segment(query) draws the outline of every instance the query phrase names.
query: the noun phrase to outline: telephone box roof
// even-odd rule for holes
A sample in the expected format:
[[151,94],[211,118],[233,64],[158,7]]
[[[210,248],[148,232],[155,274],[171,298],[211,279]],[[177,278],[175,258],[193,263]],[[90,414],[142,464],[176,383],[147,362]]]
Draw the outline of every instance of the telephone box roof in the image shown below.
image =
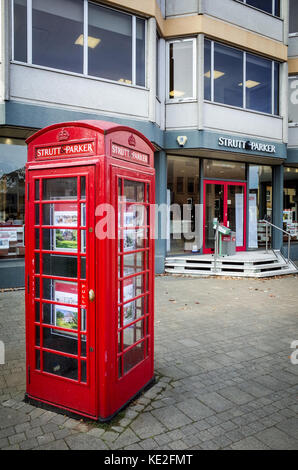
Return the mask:
[[116,123],[98,120],[80,120],[78,121],[73,121],[58,123],[51,125],[40,130],[35,133],[26,140],[26,143],[29,144],[38,137],[46,133],[51,130],[60,128],[69,127],[76,127],[87,128],[92,129],[102,134],[106,135],[114,132],[123,131],[127,131],[137,135],[147,143],[153,151],[155,151],[155,147],[142,133],[135,129],[128,126],[121,125]]

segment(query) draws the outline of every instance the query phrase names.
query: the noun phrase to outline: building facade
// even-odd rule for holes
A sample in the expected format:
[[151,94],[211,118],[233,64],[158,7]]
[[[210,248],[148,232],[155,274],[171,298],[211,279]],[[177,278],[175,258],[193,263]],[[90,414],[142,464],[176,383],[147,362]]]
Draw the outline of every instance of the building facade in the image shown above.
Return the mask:
[[[265,219],[293,233],[292,258],[298,259],[298,18],[296,0],[143,0],[111,0],[107,1],[69,0],[1,0],[0,129],[0,273],[2,287],[24,284],[22,227],[24,222],[24,167],[26,160],[25,139],[37,130],[53,123],[85,119],[109,120],[131,126],[142,132],[155,145],[156,202],[168,206],[175,203],[177,207],[201,205],[201,223],[197,233],[193,234],[192,213],[179,222],[171,210],[166,215],[159,213],[159,232],[167,225],[168,238],[160,235],[156,242],[156,271],[163,272],[166,255],[195,251],[210,253],[214,248],[213,220],[217,218],[236,232],[238,250],[258,249],[264,245],[264,225],[258,221]],[[282,249],[285,242],[280,232],[273,230],[271,243],[274,249]],[[183,238],[175,237],[181,224],[184,228]]]

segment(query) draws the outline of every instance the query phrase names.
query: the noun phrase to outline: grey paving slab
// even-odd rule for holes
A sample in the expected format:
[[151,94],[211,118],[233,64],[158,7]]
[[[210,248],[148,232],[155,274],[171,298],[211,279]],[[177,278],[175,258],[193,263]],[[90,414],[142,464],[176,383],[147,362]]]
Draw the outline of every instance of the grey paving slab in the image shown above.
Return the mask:
[[256,438],[262,442],[267,445],[272,449],[281,450],[298,450],[298,439],[295,439],[279,429],[272,427],[261,432],[255,435]]
[[161,409],[154,410],[150,413],[157,419],[170,430],[176,429],[181,427],[192,422],[193,421],[173,405],[172,406],[160,408]]
[[149,412],[146,412],[139,415],[132,423],[129,427],[142,439],[146,439],[163,433],[167,430],[165,426]]
[[251,402],[254,398],[253,396],[248,393],[244,391],[238,386],[232,386],[234,387],[230,387],[224,388],[219,390],[219,394],[231,401],[233,404],[242,405]]
[[218,393],[214,392],[209,392],[211,393],[200,394],[199,396],[199,400],[215,411],[218,412],[222,412],[231,409],[234,405],[234,403],[229,400],[226,399]]
[[194,420],[194,421],[206,418],[214,414],[214,411],[204,404],[199,400],[195,398],[191,398],[191,399],[184,400],[177,404],[176,406],[186,415],[190,418]]
[[268,450],[271,448],[266,445],[254,437],[252,436],[241,440],[231,445],[231,448],[235,450]]
[[72,450],[108,450],[109,448],[106,444],[105,442],[98,438],[85,434],[79,434],[65,438],[65,441],[68,447]]
[[297,434],[297,397],[298,367],[290,363],[291,344],[298,330],[297,306],[298,302],[297,276],[265,280],[199,279],[163,276],[156,278],[155,349],[155,370],[158,383],[128,407],[123,418],[104,427],[72,419],[65,416],[34,407],[23,402],[25,387],[24,291],[0,293],[0,339],[6,343],[6,365],[0,365],[0,447],[4,449],[128,449],[168,450],[190,449],[298,449]]
[[288,434],[292,437],[298,440],[298,417],[294,417],[284,421],[283,421],[277,424],[276,427],[281,430]]

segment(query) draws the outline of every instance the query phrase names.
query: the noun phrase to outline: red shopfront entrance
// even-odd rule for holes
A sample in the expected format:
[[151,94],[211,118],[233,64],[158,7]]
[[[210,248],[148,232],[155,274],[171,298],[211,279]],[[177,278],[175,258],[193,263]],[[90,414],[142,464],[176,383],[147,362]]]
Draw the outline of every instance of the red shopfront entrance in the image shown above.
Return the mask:
[[140,391],[153,380],[153,302],[154,280],[154,215],[150,209],[154,201],[154,188],[153,147],[147,139],[135,130],[114,124],[97,121],[79,121],[49,126],[28,139],[26,229],[26,309],[27,397],[32,403],[52,405],[59,409],[94,419],[108,420]]
[[236,241],[237,251],[246,251],[246,212],[247,208],[246,193],[246,183],[234,182],[215,180],[204,180],[204,193],[203,202],[204,206],[203,239],[203,253],[206,254],[214,253],[215,232],[213,227],[214,219],[217,219],[219,223],[229,228],[236,233]]

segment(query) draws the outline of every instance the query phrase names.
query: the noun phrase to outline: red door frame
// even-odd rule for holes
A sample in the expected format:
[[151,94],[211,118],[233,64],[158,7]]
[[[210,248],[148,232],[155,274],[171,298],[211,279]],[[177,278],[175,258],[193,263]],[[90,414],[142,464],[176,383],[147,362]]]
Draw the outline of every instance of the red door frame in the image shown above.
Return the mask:
[[[113,298],[115,303],[112,309],[117,314],[117,318],[113,318],[112,325],[109,349],[115,352],[112,356],[113,366],[112,368],[113,372],[110,385],[110,392],[113,397],[112,401],[113,407],[109,414],[113,413],[125,403],[129,401],[130,397],[138,392],[143,386],[151,381],[154,373],[154,337],[153,333],[154,323],[154,241],[153,235],[154,231],[155,213],[150,209],[155,196],[154,175],[151,171],[146,172],[131,166],[131,168],[120,166],[117,161],[117,166],[112,164],[110,167],[110,180],[111,184],[110,188],[112,205],[115,209],[116,232],[117,238],[113,241],[111,251],[113,253],[112,262],[112,268],[113,278],[115,281]],[[144,360],[135,366],[120,378],[118,376],[118,360],[124,353],[118,351],[118,307],[117,303],[118,295],[118,205],[118,181],[126,180],[144,183],[148,185],[149,191],[145,197],[145,201],[144,205],[148,208],[148,225],[149,239],[147,244],[148,248],[145,252],[149,252],[148,265],[144,256],[144,269],[138,272],[137,277],[146,274],[148,277],[148,285],[144,290],[145,296],[148,300],[148,310],[142,314],[148,314],[144,319],[144,328],[146,328],[146,323],[145,318],[149,321],[149,331],[148,336],[144,330],[144,344],[145,353]],[[142,203],[135,202],[135,204],[143,205]],[[148,349],[146,353],[146,345]]]
[[243,246],[235,248],[237,252],[246,251],[246,237],[247,215],[247,183],[245,182],[230,181],[214,180],[204,180],[203,193],[203,254],[209,254],[214,253],[214,249],[209,249],[205,247],[206,237],[205,233],[206,225],[206,184],[222,185],[224,188],[224,217],[223,224],[226,225],[228,220],[227,218],[228,216],[228,186],[240,186],[244,188],[244,195],[243,218]]
[[[87,292],[91,289],[95,290],[95,208],[94,192],[95,174],[95,165],[85,165],[75,167],[48,169],[36,169],[28,171],[27,188],[28,208],[26,216],[26,238],[33,241],[27,244],[26,257],[27,307],[26,327],[27,331],[27,391],[30,398],[59,407],[66,410],[73,411],[90,418],[96,417],[98,404],[96,395],[95,352],[95,301],[90,303]],[[77,199],[70,202],[79,204],[86,202],[86,226],[82,226],[86,233],[86,281],[77,281],[78,289],[78,311],[85,305],[87,313],[86,353],[87,379],[85,383],[46,372],[42,372],[36,369],[36,349],[42,350],[42,339],[40,339],[40,349],[36,347],[35,330],[42,325],[42,317],[40,318],[41,322],[37,322],[35,316],[35,278],[38,277],[40,281],[40,299],[36,300],[42,304],[42,280],[45,276],[42,272],[42,262],[40,268],[40,274],[35,274],[35,253],[43,254],[42,237],[42,224],[37,227],[40,232],[40,242],[39,249],[35,247],[35,227],[34,222],[29,224],[29,220],[34,221],[35,215],[35,204],[39,203],[40,217],[39,223],[42,223],[42,199],[35,201],[35,180],[54,178],[62,178],[77,177],[77,187],[80,188],[80,176],[86,176],[86,197],[84,201]],[[48,278],[57,279],[67,282],[76,282],[80,274],[79,271],[77,278],[66,278],[53,275]],[[80,237],[78,233],[78,253],[80,253]],[[59,353],[63,356],[69,357],[68,353]],[[80,319],[80,313],[78,313],[78,326]],[[80,354],[80,347],[78,346],[78,358]],[[82,220],[77,232],[82,225]]]

